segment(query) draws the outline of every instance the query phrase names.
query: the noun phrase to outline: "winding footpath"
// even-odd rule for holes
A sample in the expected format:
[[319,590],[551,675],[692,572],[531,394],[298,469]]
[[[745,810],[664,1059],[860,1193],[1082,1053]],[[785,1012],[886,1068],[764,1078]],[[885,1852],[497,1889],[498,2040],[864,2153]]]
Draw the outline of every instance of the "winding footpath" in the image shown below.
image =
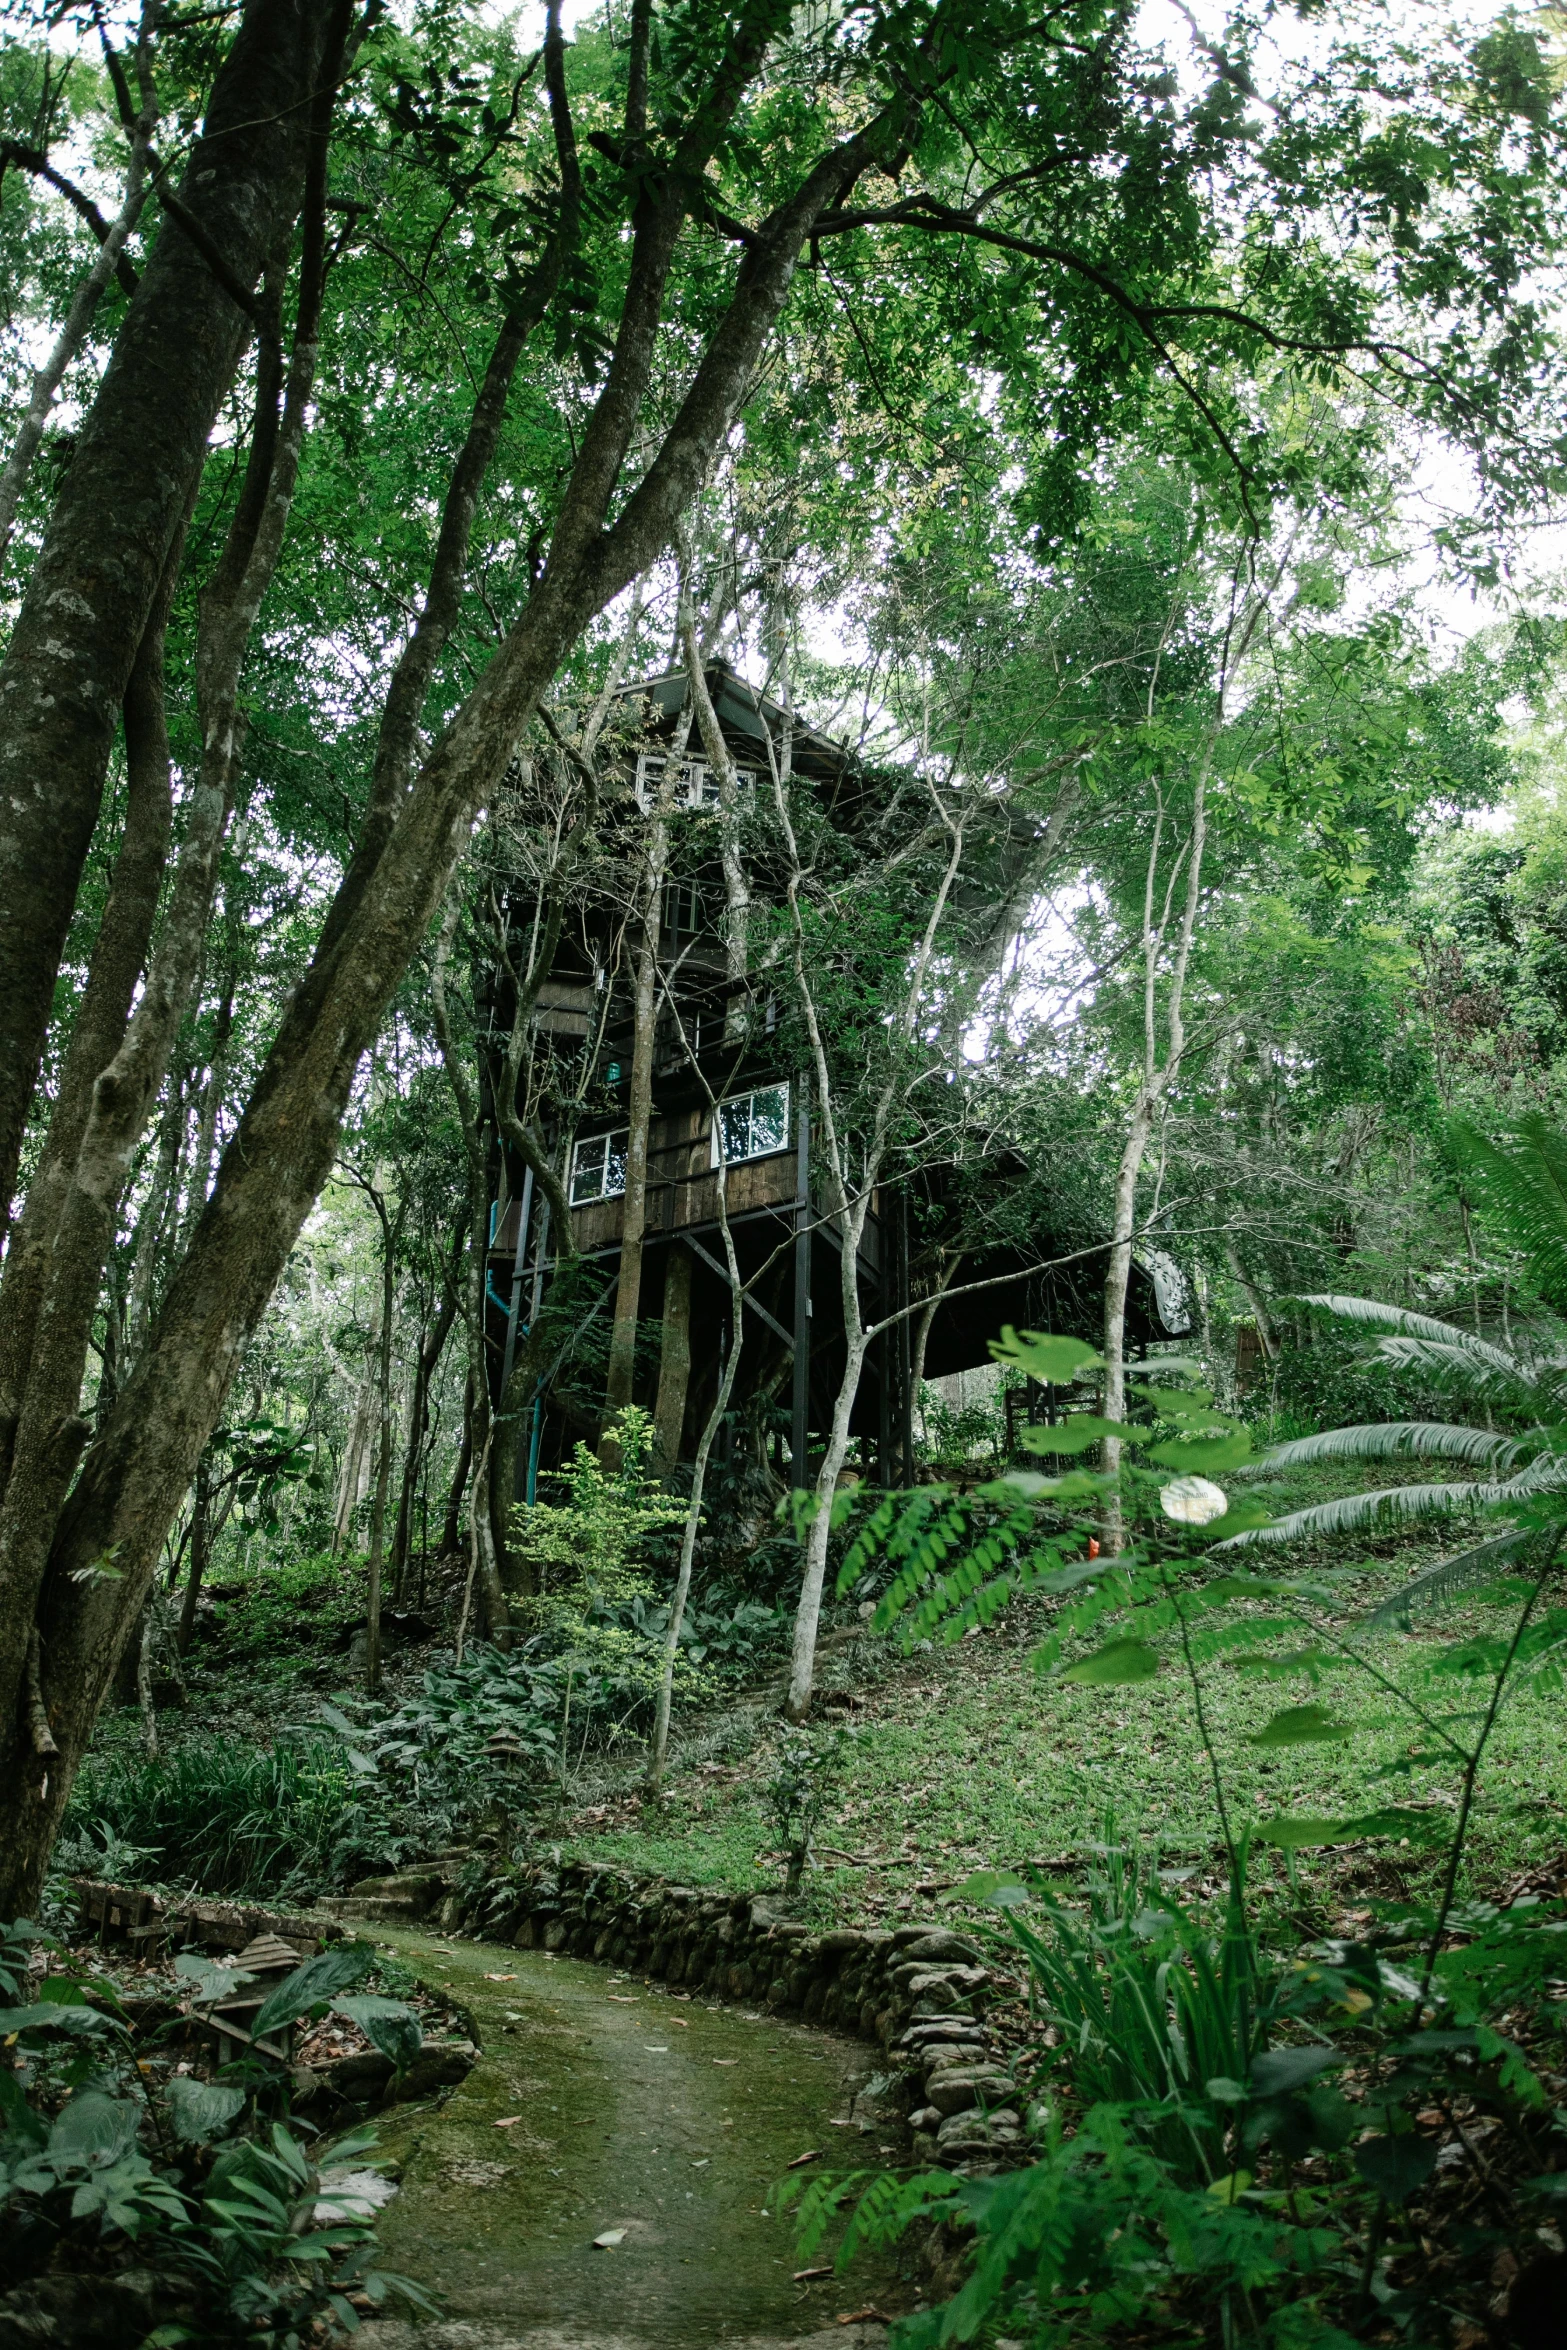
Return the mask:
[[886,2265],[863,2258],[844,2276],[798,2278],[792,2221],[766,2215],[771,2191],[797,2157],[813,2153],[829,2168],[878,2161],[895,2136],[874,2117],[874,2048],[766,2014],[718,2006],[578,1961],[385,1927],[372,1934],[471,2014],[482,2052],[467,2080],[437,2109],[394,2111],[381,2125],[382,2150],[400,2176],[400,2190],[379,2221],[385,2265],[432,2291],[442,2306],[438,2319],[379,2318],[357,2337],[370,2350],[825,2350],[882,2350],[886,2317],[911,2307],[915,2295]]

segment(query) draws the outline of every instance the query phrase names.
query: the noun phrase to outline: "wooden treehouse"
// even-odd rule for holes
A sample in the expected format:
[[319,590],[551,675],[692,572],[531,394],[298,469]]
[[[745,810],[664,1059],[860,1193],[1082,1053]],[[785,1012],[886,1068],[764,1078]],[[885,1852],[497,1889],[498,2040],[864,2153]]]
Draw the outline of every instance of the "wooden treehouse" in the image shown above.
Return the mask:
[[[809,1076],[790,1062],[783,1005],[765,981],[727,977],[719,848],[701,826],[685,827],[682,857],[660,889],[658,959],[665,975],[654,1043],[638,1322],[660,1328],[656,1357],[640,1364],[635,1399],[656,1413],[675,1458],[689,1458],[713,1402],[731,1338],[732,1305],[719,1218],[719,1151],[725,1160],[727,1216],[745,1288],[746,1343],[730,1409],[784,1483],[808,1484],[813,1443],[828,1427],[845,1360],[840,1241],[823,1211]],[[603,903],[566,928],[535,1005],[537,1038],[566,1063],[596,1057],[596,1100],[569,1137],[553,1134],[580,1259],[606,1276],[581,1325],[612,1314],[624,1223],[632,1027],[630,972],[643,939],[622,903]],[[989,1362],[988,1342],[1005,1323],[1098,1336],[1105,1263],[1102,1249],[1056,1271],[1040,1269],[1066,1252],[1053,1231],[1033,1231],[1022,1244],[966,1246],[955,1289],[927,1318],[922,1373],[928,1379]],[[955,1170],[935,1163],[873,1193],[855,1267],[864,1320],[872,1323],[930,1297],[957,1219]],[[492,1393],[502,1393],[520,1335],[545,1307],[563,1262],[542,1191],[497,1136],[487,1291]],[[852,1422],[864,1472],[881,1485],[912,1481],[915,1314],[907,1314],[871,1345]],[[684,813],[713,809],[718,789],[707,762],[693,750],[668,775],[668,745],[686,701],[686,673],[678,670],[629,689],[645,746],[627,755],[627,821],[645,821],[656,791]],[[768,738],[780,745],[787,714],[718,660],[706,680],[743,792],[771,791]],[[877,785],[850,752],[792,719],[791,766],[837,828],[851,827]],[[517,1458],[519,1499],[587,1432],[546,1385]],[[1169,1285],[1135,1264],[1127,1310],[1129,1346],[1182,1334]],[[503,980],[480,1003],[493,1032],[510,1028],[513,1001]],[[770,876],[747,858],[751,902],[765,902]],[[1017,1179],[1018,1162],[998,1155],[991,1164],[997,1189]],[[525,899],[513,911],[519,929],[532,917]]]

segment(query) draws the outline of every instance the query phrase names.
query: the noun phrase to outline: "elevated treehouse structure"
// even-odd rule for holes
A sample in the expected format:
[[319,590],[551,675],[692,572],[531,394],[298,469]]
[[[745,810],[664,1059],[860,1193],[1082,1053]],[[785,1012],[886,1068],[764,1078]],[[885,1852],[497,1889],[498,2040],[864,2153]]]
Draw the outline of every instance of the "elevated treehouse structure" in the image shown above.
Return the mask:
[[[689,1457],[711,1407],[734,1335],[719,1213],[719,1156],[725,1161],[727,1218],[745,1288],[746,1344],[729,1412],[787,1484],[808,1485],[813,1441],[828,1428],[845,1358],[839,1239],[823,1211],[809,1075],[791,1051],[787,968],[731,977],[722,921],[726,892],[715,825],[687,821],[655,899],[660,999],[654,1028],[638,1317],[659,1324],[657,1359],[639,1362],[634,1397],[655,1415],[664,1470]],[[912,1482],[916,1331],[926,1380],[988,1362],[988,1342],[1005,1323],[1099,1337],[1106,1255],[1076,1234],[1041,1228],[1006,1243],[973,1241],[973,1170],[963,1201],[956,1167],[928,1162],[873,1193],[855,1268],[866,1321],[901,1316],[871,1347],[852,1423],[865,1471],[884,1486]],[[589,1428],[568,1401],[558,1371],[613,1310],[624,1236],[636,965],[645,940],[645,905],[605,896],[567,925],[534,1004],[535,1046],[574,1068],[576,1096],[592,1106],[546,1135],[569,1202],[577,1260],[605,1277],[546,1370],[517,1459],[517,1498],[527,1498]],[[834,830],[854,830],[885,796],[885,779],[714,660],[705,680],[744,795],[767,794],[786,736],[794,788],[807,787]],[[542,1311],[566,1262],[543,1192],[495,1131],[486,1337],[493,1398],[503,1394],[520,1338]],[[698,819],[717,810],[720,786],[707,760],[690,752],[686,673],[679,669],[626,690],[632,747],[622,757],[621,822],[631,834],[658,807]],[[1129,1346],[1182,1335],[1179,1289],[1135,1263],[1127,1308]],[[510,1031],[515,999],[508,976],[492,974],[479,1007],[492,1035]],[[779,884],[764,854],[747,847],[745,885],[753,907],[769,903]],[[1024,1172],[1012,1156],[995,1153],[981,1175],[999,1198]],[[515,933],[525,932],[536,910],[525,893],[507,911]]]

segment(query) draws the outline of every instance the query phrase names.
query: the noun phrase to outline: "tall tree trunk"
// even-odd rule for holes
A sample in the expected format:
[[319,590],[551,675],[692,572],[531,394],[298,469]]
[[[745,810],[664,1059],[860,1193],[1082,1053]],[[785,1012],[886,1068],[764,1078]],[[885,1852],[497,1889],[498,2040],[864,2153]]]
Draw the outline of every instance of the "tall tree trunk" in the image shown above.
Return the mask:
[[396,1215],[389,1220],[383,1203],[376,1199],[382,1227],[383,1251],[380,1339],[377,1362],[378,1427],[375,1478],[371,1520],[367,1585],[367,1615],[366,1688],[372,1695],[379,1691],[381,1675],[381,1612],[387,1500],[389,1489],[393,1425],[391,1405],[392,1351],[397,1244],[403,1223],[404,1204],[400,1201]]
[[189,1569],[175,1640],[176,1653],[182,1658],[188,1650],[193,1636],[200,1594],[208,1562],[210,1541],[210,1471],[205,1452],[197,1465],[194,1480]]
[[490,1224],[487,1164],[474,1090],[462,1044],[452,1027],[446,973],[462,904],[453,887],[431,965],[431,998],[433,1022],[458,1116],[467,1163],[470,1239],[465,1327],[469,1361],[469,1411],[474,1469],[470,1500],[471,1590],[478,1589],[483,1626],[491,1642],[505,1650],[511,1646],[512,1630],[494,1531],[492,1418],[486,1336]]
[[692,1271],[690,1252],[681,1245],[671,1248],[666,1266],[659,1381],[654,1416],[654,1461],[666,1477],[679,1461],[691,1367],[690,1314]]
[[[96,947],[61,1074],[48,1132],[0,1277],[0,1493],[7,1482],[52,1244],[89,1116],[94,1085],[121,1041],[152,934],[171,827],[171,769],[163,713],[164,634],[184,543],[183,525],[172,547],[126,692],[124,715],[127,779],[124,829]],[[160,1150],[153,1187],[159,1217],[173,1174],[173,1130]],[[128,1311],[127,1334],[133,1348],[138,1332],[133,1308]],[[140,1269],[133,1267],[133,1299]]]
[[600,1463],[610,1473],[619,1467],[621,1456],[617,1420],[632,1400],[647,1206],[648,1155],[657,1024],[659,932],[668,855],[668,810],[675,761],[667,761],[654,810],[649,814],[642,891],[642,933],[638,948],[633,989],[633,1037],[628,1106],[628,1133],[619,1264],[606,1382],[605,1423],[599,1446]]
[[[566,484],[547,567],[516,624],[432,749],[415,783],[368,819],[308,970],[292,996],[150,1341],[59,1515],[45,1571],[0,1577],[0,1876],[0,1913],[25,1914],[35,1900],[53,1837],[114,1663],[239,1362],[332,1165],[356,1073],[410,959],[434,918],[474,819],[582,627],[655,559],[742,402],[813,225],[902,130],[879,119],[825,155],[754,231],[725,313],[695,369],[672,426],[611,524],[610,511],[651,378],[670,267],[692,187],[766,52],[768,29],[744,18],[671,172],[651,179],[639,200],[614,355]],[[45,1720],[60,1757],[44,1763],[21,1699],[28,1654],[43,1656]],[[57,1431],[61,1453],[73,1458],[84,1433],[74,1420]],[[107,1551],[116,1557],[117,1579],[91,1573]]]
[[468,1487],[474,1449],[473,1381],[470,1367],[465,1384],[459,1448],[444,1515],[441,1548],[443,1559],[458,1556],[461,1546],[461,1507]]
[[423,1339],[416,1364],[391,1556],[391,1578],[395,1606],[406,1605],[414,1503],[430,1420],[429,1406],[431,1386],[456,1316],[457,1295],[454,1283],[446,1286],[434,1323]]
[[180,518],[188,509],[213,423],[254,319],[234,296],[250,302],[265,262],[300,203],[310,99],[317,82],[329,11],[313,0],[250,0],[214,83],[204,130],[185,173],[179,204],[226,271],[226,283],[182,223],[167,215],[64,475],[0,670],[0,870],[28,880],[0,898],[0,1223],[7,1217],[61,957],[98,808],[115,724]]

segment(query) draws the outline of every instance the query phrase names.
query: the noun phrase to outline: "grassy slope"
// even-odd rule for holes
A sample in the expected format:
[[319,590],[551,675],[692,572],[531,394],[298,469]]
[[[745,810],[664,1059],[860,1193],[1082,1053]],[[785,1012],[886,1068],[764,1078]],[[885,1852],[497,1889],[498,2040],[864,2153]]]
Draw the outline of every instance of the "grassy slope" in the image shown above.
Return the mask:
[[[1172,1863],[1208,1860],[1218,1850],[1214,1795],[1186,1679],[1168,1660],[1156,1680],[1124,1687],[1081,1688],[1039,1678],[1030,1661],[1049,1612],[1019,1607],[981,1635],[902,1659],[892,1643],[861,1643],[841,1675],[856,1697],[840,1795],[818,1833],[818,1844],[874,1864],[856,1866],[821,1852],[812,1884],[815,1908],[841,1916],[886,1917],[930,1905],[930,1888],[976,1867],[1058,1859],[1103,1833],[1107,1819],[1156,1842]],[[1452,1805],[1457,1775],[1449,1768],[1382,1775],[1424,1744],[1417,1724],[1365,1676],[1345,1669],[1318,1685],[1246,1676],[1221,1662],[1205,1670],[1205,1700],[1236,1826],[1279,1810],[1343,1817],[1401,1801]],[[778,1881],[763,1793],[772,1738],[766,1725],[746,1748],[676,1774],[655,1816],[630,1794],[565,1823],[573,1852],[688,1881],[746,1887]],[[1567,1784],[1557,1698],[1525,1693],[1506,1709],[1491,1748],[1472,1844],[1472,1884],[1491,1888],[1559,1852]],[[1459,1635],[1497,1628],[1489,1609],[1426,1618],[1417,1636],[1383,1635],[1363,1643],[1382,1670],[1438,1713],[1470,1708],[1487,1685],[1451,1680],[1436,1694],[1423,1679],[1434,1658]],[[1343,1898],[1356,1889],[1412,1890],[1430,1870],[1418,1853],[1380,1844],[1350,1854],[1300,1856],[1298,1889]],[[1452,1546],[1424,1539],[1337,1548],[1310,1563],[1356,1569],[1341,1591],[1343,1625]],[[1260,1751],[1247,1741],[1278,1708],[1320,1702],[1355,1729],[1345,1743]],[[1345,1488],[1316,1472],[1278,1481],[1269,1498],[1280,1511]],[[1285,1864],[1270,1858],[1265,1867],[1285,1889]]]

